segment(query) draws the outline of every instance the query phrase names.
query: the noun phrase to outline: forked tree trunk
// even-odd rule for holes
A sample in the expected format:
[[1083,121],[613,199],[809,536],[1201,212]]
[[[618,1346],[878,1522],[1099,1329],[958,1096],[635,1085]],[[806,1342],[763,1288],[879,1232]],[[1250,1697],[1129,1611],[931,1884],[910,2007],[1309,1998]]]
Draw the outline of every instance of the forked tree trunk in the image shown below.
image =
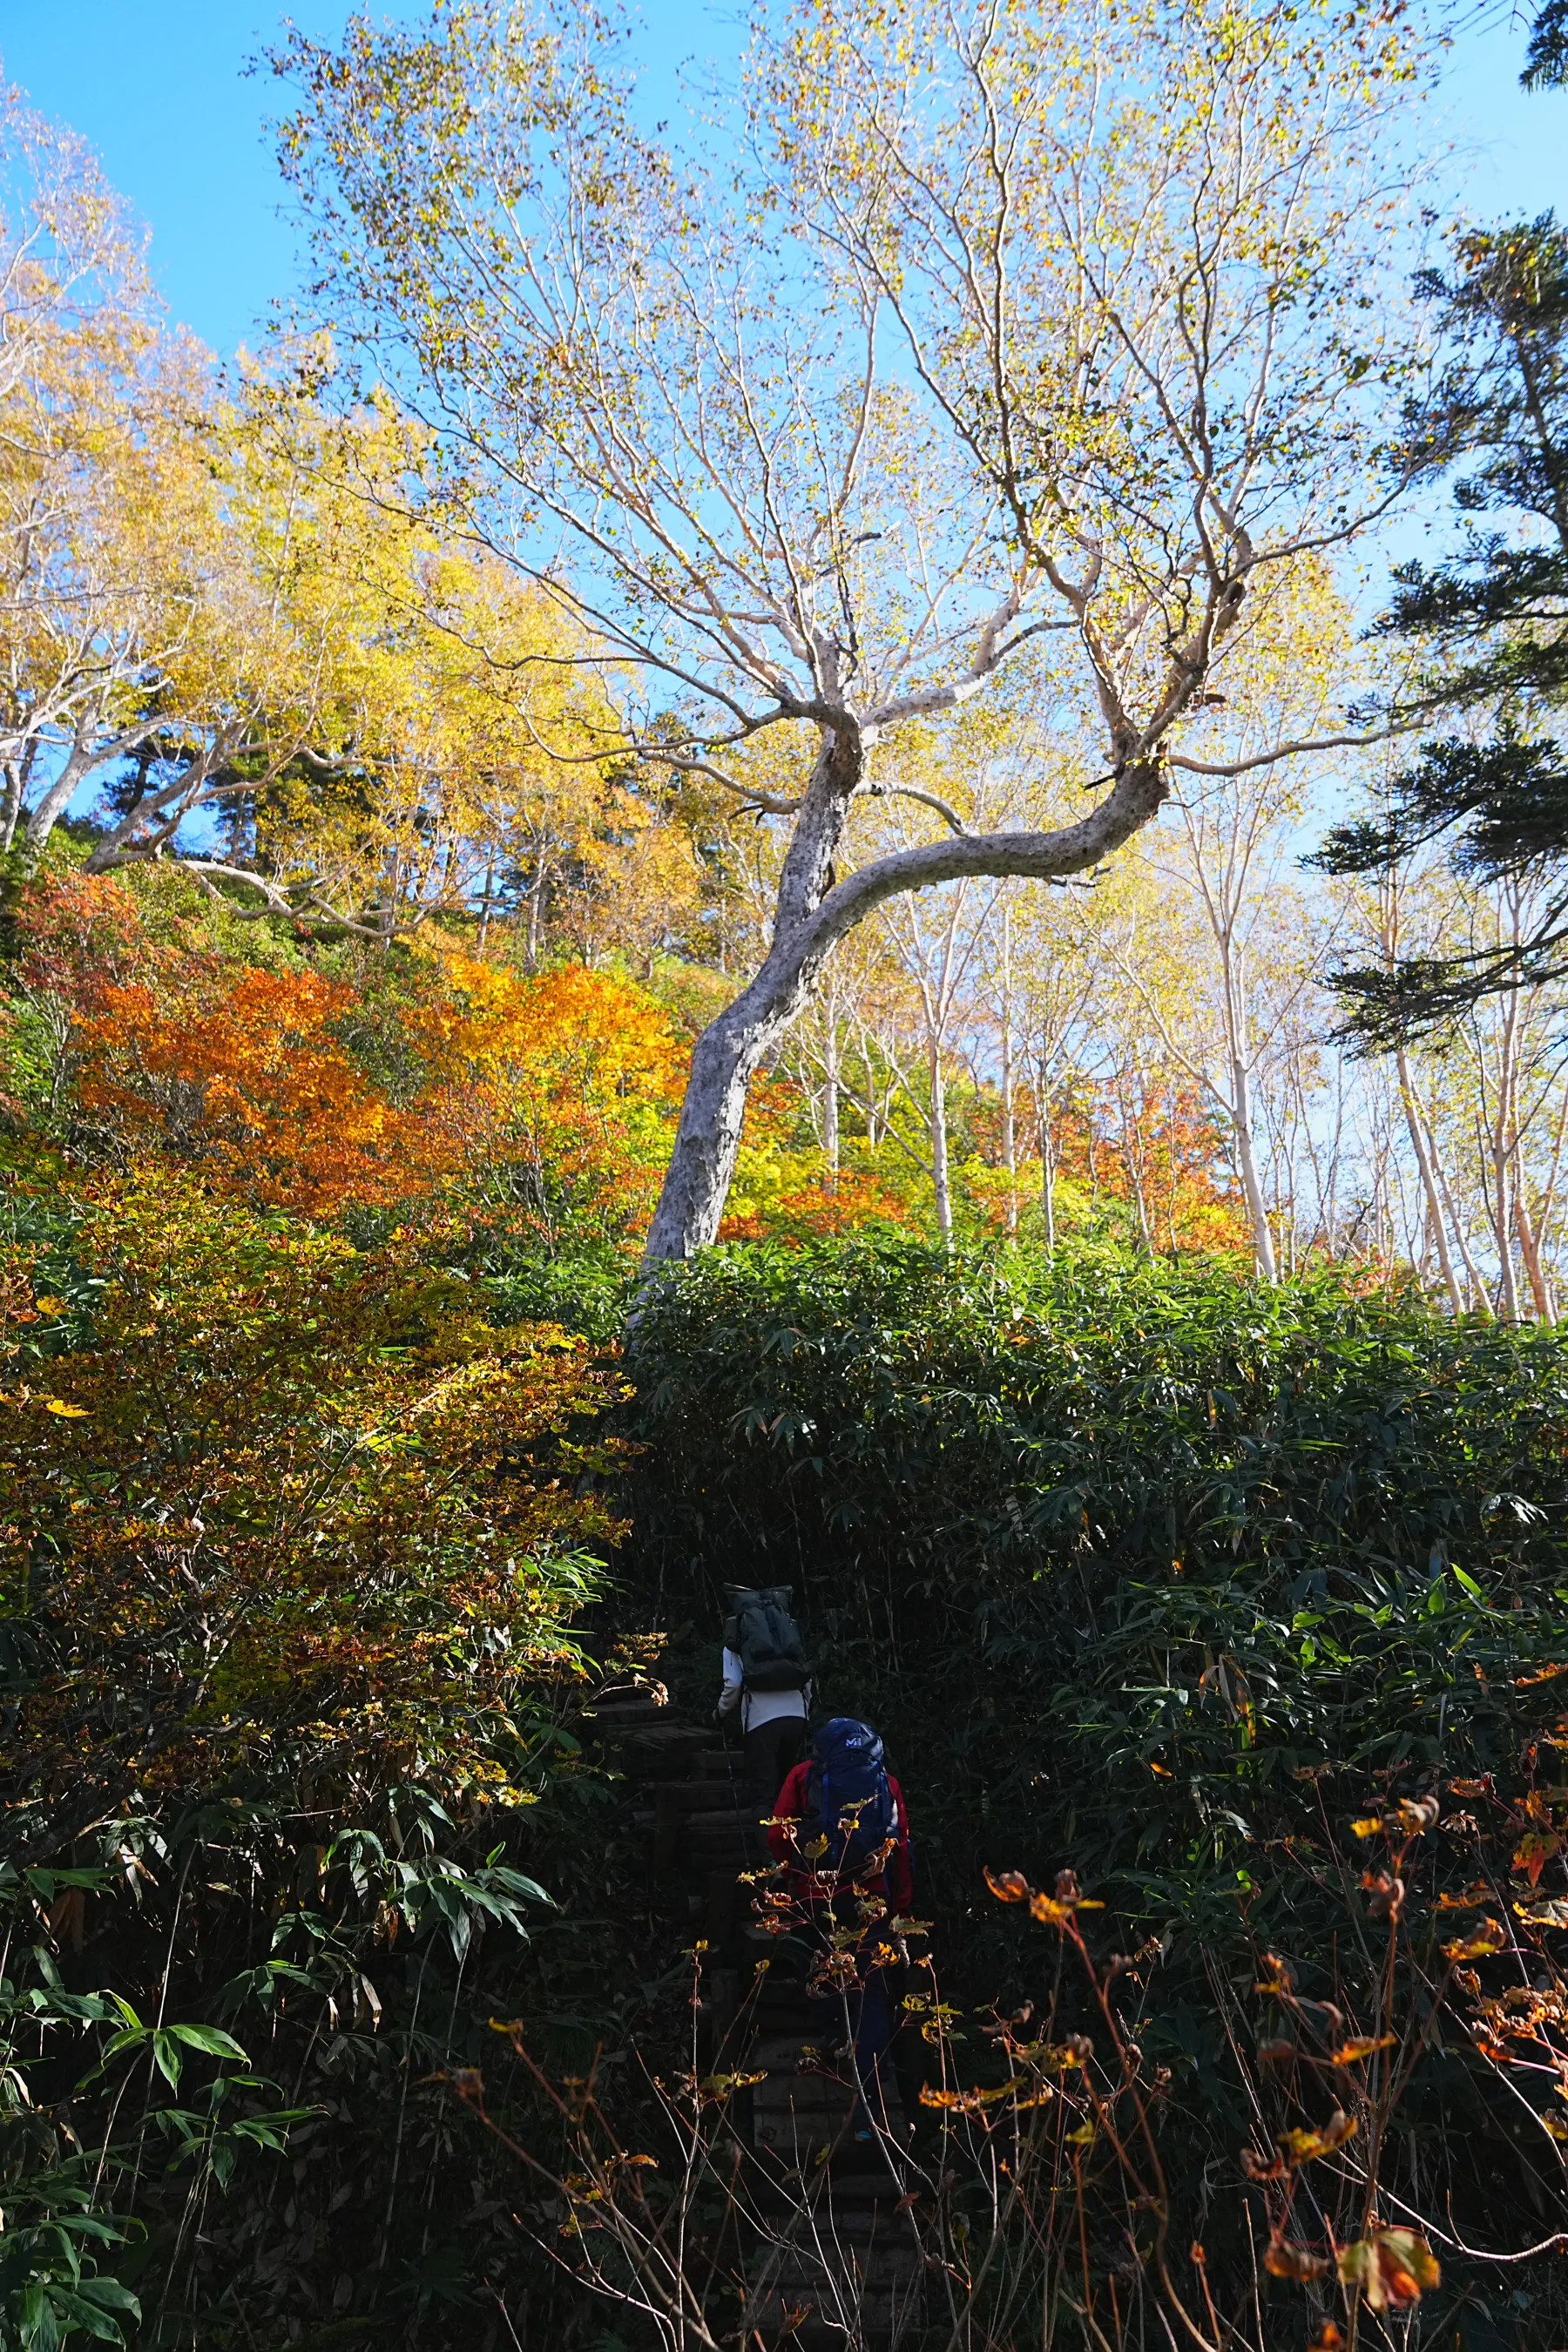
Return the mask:
[[1166,776],[1156,756],[1126,761],[1106,799],[1083,820],[1047,833],[968,835],[890,854],[837,882],[832,869],[851,799],[862,778],[865,753],[858,724],[837,718],[816,760],[781,875],[770,950],[755,978],[698,1038],[671,1157],[646,1244],[645,1269],[689,1256],[715,1239],[732,1175],[750,1080],[805,1003],[835,942],[883,902],[906,891],[952,880],[1010,876],[1041,879],[1087,871],[1153,818],[1167,793]]
[[1407,1129],[1415,1152],[1427,1212],[1427,1221],[1450,1303],[1456,1315],[1464,1313],[1464,1299],[1453,1263],[1433,1160],[1415,1095],[1406,1051],[1403,1044],[1396,1048],[1396,1069]]

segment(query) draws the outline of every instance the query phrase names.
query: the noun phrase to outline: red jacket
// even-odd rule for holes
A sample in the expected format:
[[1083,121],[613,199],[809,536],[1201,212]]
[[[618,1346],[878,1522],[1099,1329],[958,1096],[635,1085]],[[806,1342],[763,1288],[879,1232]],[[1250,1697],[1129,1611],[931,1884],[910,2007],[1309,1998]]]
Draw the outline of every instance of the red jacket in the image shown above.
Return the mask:
[[[883,1874],[867,1883],[871,1890],[885,1896],[892,1915],[908,1915],[913,1906],[913,1878],[908,1811],[898,1780],[889,1773],[889,1788],[896,1811],[895,1842]],[[805,1817],[811,1761],[806,1759],[794,1768],[784,1783],[773,1810],[783,1821]],[[796,1864],[799,1876],[808,1879],[809,1872],[798,1868],[800,1857],[792,1832],[781,1825],[767,1832],[770,1851],[776,1861]]]

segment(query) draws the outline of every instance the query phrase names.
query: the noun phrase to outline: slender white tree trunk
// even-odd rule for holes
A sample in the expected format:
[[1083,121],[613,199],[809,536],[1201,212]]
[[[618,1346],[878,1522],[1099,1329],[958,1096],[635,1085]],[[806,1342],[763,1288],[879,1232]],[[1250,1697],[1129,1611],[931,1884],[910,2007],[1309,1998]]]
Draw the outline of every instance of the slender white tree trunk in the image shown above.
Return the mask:
[[536,856],[533,875],[529,893],[525,952],[527,967],[530,971],[537,971],[542,930],[542,902],[546,875],[546,861],[542,845]]
[[827,1190],[830,1196],[837,1193],[840,1160],[839,1078],[839,1036],[836,1007],[828,1006],[825,1026],[825,1070],[823,1108],[824,1152],[827,1166]]
[[1256,1158],[1252,1126],[1249,1075],[1239,1055],[1232,1058],[1232,1114],[1237,1161],[1247,1207],[1258,1271],[1262,1280],[1273,1286],[1278,1280],[1275,1250]]
[[1003,1163],[1007,1181],[1005,1226],[1010,1236],[1016,1233],[1018,1210],[1013,1064],[1011,941],[1010,908],[1003,906],[1003,945],[1001,1026],[1001,1137]]
[[1472,1310],[1480,1313],[1487,1320],[1495,1319],[1489,1295],[1469,1248],[1464,1220],[1459,1214],[1442,1160],[1435,1157],[1434,1171],[1447,1215],[1449,1228],[1465,1268],[1469,1303]]
[[0,772],[0,853],[8,853],[13,845],[21,808],[22,781],[20,762],[8,759]]
[[1145,1189],[1144,1142],[1134,1115],[1130,1111],[1124,1074],[1119,1071],[1115,1083],[1117,1106],[1121,1121],[1123,1156],[1131,1187],[1140,1243],[1146,1256],[1152,1257],[1155,1253]]
[[1506,1001],[1500,1060],[1496,1112],[1491,1136],[1494,1217],[1500,1267],[1500,1302],[1503,1317],[1511,1323],[1520,1320],[1520,1306],[1513,1251],[1514,1241],[1511,1189],[1512,1160],[1510,1128],[1513,1088],[1513,1048],[1518,1009],[1517,992],[1510,992]]
[[1417,1163],[1427,1212],[1428,1224],[1453,1311],[1458,1315],[1464,1311],[1463,1297],[1453,1264],[1432,1158],[1415,1096],[1405,1048],[1402,1043],[1396,1049],[1396,1069],[1405,1119]]
[[933,1026],[929,1037],[928,1056],[931,1104],[930,1117],[935,1212],[939,1234],[944,1244],[952,1243],[952,1217],[949,1172],[945,1080],[940,1037]]
[[1539,1318],[1543,1324],[1552,1326],[1556,1320],[1551,1291],[1541,1258],[1539,1240],[1524,1198],[1521,1171],[1516,1171],[1514,1189],[1514,1208],[1517,1231],[1526,1273]]

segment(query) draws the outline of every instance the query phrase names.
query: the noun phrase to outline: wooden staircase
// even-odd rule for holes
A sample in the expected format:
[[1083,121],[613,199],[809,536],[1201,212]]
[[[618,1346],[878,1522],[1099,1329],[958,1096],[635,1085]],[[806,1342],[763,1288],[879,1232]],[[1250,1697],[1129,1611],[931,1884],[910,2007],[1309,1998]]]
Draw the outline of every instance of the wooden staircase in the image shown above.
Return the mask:
[[919,2315],[924,2268],[900,2159],[908,2127],[890,2067],[884,2068],[885,2131],[868,2133],[856,2109],[853,2062],[818,2056],[826,2011],[805,1997],[806,1948],[796,1937],[773,1936],[756,1925],[741,1873],[767,1865],[766,1842],[747,1796],[741,1750],[723,1748],[715,1730],[681,1722],[658,1688],[606,1688],[595,1702],[592,1727],[607,1757],[629,1783],[633,1822],[647,1837],[654,1907],[688,1923],[701,1953],[700,2011],[709,2071],[762,2076],[736,2099],[735,2121],[750,2157],[735,2191],[744,2217],[740,2341],[752,2352],[789,2342],[808,2352],[896,2352]]

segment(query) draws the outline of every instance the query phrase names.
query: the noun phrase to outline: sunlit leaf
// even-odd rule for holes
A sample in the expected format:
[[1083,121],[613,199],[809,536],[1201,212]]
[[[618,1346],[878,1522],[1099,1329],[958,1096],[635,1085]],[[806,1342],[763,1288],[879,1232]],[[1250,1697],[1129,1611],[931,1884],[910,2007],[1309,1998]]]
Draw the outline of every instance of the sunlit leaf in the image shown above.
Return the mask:
[[1379,2230],[1369,2237],[1340,2249],[1337,2273],[1343,2287],[1360,2290],[1369,2306],[1375,2311],[1410,2308],[1440,2283],[1440,2269],[1423,2234],[1403,2227]]

